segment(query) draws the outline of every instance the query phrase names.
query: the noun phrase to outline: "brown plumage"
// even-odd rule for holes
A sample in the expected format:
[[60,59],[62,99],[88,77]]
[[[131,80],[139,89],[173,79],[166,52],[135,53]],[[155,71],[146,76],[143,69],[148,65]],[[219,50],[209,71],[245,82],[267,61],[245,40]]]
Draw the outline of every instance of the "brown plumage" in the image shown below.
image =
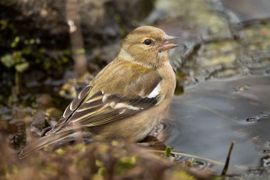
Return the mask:
[[120,51],[117,57],[101,71],[89,85],[82,90],[66,109],[58,124],[39,140],[29,145],[20,153],[20,157],[25,157],[35,150],[40,149],[47,145],[53,144],[71,138],[75,138],[81,136],[81,132],[88,131],[92,136],[92,138],[101,139],[107,139],[122,138],[132,141],[139,141],[146,137],[162,118],[165,115],[175,89],[175,76],[168,58],[168,50],[177,46],[169,41],[174,38],[168,35],[160,29],[150,26],[142,26],[133,31],[123,40]]

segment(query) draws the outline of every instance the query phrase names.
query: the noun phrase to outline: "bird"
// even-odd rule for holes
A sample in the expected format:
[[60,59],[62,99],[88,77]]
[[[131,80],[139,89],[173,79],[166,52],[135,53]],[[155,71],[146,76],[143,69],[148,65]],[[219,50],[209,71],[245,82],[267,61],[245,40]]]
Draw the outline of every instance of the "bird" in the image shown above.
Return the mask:
[[170,63],[168,51],[178,46],[173,42],[176,37],[166,34],[162,29],[152,26],[140,26],[132,31],[123,39],[119,53],[112,61],[99,72],[96,76],[77,96],[67,107],[63,113],[57,124],[42,137],[35,142],[31,143],[22,149],[19,154],[19,158],[24,158],[33,152],[41,149],[46,146],[58,143],[71,137],[79,136],[84,132],[90,132],[92,138],[98,140],[104,140],[123,139],[132,142],[137,142],[143,140],[166,115],[171,101],[173,97],[176,84],[175,73]]

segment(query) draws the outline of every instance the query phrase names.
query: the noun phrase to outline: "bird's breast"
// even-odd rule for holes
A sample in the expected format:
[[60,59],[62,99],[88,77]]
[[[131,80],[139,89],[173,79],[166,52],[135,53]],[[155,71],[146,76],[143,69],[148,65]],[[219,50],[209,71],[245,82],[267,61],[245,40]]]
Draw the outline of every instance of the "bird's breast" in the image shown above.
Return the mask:
[[162,79],[161,83],[160,81],[160,87],[161,93],[164,97],[164,98],[169,100],[167,101],[170,101],[174,94],[175,89],[176,85],[176,79],[175,74],[172,67],[169,62],[170,61],[166,61],[158,70],[158,71]]

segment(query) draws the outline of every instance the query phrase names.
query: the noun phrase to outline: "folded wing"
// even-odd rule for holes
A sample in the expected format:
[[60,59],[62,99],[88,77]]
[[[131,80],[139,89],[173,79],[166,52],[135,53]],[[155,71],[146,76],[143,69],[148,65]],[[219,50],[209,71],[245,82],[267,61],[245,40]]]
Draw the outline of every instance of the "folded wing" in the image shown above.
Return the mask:
[[134,67],[130,70],[127,65],[123,63],[114,67],[113,64],[108,68],[105,69],[112,72],[113,76],[106,76],[106,73],[102,73],[98,75],[91,85],[85,87],[71,103],[67,107],[57,125],[46,134],[46,136],[26,147],[21,153],[21,157],[23,157],[27,154],[29,154],[33,151],[40,149],[45,146],[59,142],[71,137],[79,135],[77,129],[96,127],[130,117],[136,114],[146,110],[158,104],[160,100],[160,86],[161,78],[156,71],[140,68],[142,67]]

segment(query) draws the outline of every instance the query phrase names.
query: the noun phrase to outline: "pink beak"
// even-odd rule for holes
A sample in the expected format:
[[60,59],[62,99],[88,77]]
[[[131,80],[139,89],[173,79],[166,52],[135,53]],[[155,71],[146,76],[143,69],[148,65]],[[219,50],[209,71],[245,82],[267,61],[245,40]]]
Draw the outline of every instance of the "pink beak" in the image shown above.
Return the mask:
[[162,45],[160,46],[158,50],[160,51],[158,52],[166,51],[173,48],[177,47],[178,45],[169,41],[177,39],[177,37],[166,35],[165,36],[164,41]]

